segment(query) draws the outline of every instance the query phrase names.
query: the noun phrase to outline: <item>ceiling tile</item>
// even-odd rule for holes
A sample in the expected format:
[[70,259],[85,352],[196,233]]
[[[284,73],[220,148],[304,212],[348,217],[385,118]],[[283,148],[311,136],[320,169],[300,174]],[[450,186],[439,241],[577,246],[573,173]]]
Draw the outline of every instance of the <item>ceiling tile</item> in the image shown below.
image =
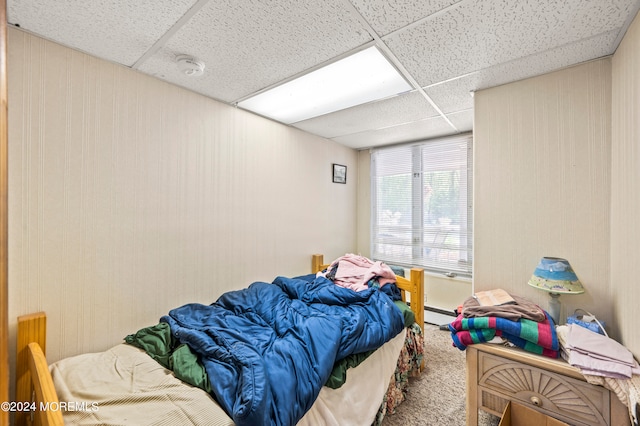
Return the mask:
[[552,0],[522,1],[502,0],[484,0],[465,3],[422,24],[394,34],[385,40],[393,53],[421,85],[425,86],[512,60],[519,57],[535,54],[586,38],[622,28],[630,11],[634,9],[637,0],[620,0],[612,2],[581,0],[568,0],[560,3]]
[[[140,66],[140,70],[227,102],[233,102],[251,94],[341,55],[374,39],[361,24],[353,10],[340,0],[317,1],[313,0],[275,0],[267,2],[238,2],[234,0],[224,0],[209,2],[166,43],[165,47]],[[204,75],[198,78],[187,79],[180,75],[175,68],[174,59],[177,54],[190,54],[203,61],[206,66]]]
[[608,55],[616,39],[617,31],[612,31],[590,39],[559,47],[555,49],[505,63],[438,84],[424,88],[425,92],[445,114],[466,109],[473,108],[473,99],[470,94],[471,92],[513,82],[545,73],[551,70],[557,70],[565,67]]
[[473,121],[474,113],[472,109],[451,114],[447,114],[447,117],[458,130],[460,132],[467,132],[473,130]]
[[401,0],[391,2],[387,0],[351,0],[351,2],[365,19],[366,19],[379,36],[383,36],[433,14],[453,4],[461,2],[458,0]]
[[613,48],[618,31],[612,31],[589,39],[566,45],[547,51],[491,67],[451,80],[424,88],[425,92],[445,114],[474,107],[470,92],[504,84],[538,75],[596,58],[607,56]]
[[[427,98],[416,91],[296,123],[295,127],[358,148],[425,139],[470,130],[473,120],[473,100],[469,92],[488,88],[539,75],[612,54],[640,8],[640,0],[299,0],[97,0],[88,2],[77,0],[7,0],[8,21],[42,37],[101,58],[135,68],[145,73],[231,105],[246,97],[375,44],[386,53],[408,81],[419,84]],[[176,55],[191,55],[205,63],[204,75],[190,78],[178,71]]]
[[22,28],[59,43],[126,66],[131,66],[186,13],[197,0],[142,0],[138,1],[120,0],[98,1],[71,0],[61,1],[38,0],[8,1],[7,18],[9,23],[18,24]]
[[439,84],[425,88],[425,92],[441,110],[444,114],[473,108],[473,98],[471,94],[475,87],[479,79],[479,73],[474,73],[465,77],[452,80]]
[[328,138],[352,134],[372,129],[378,129],[436,116],[439,114],[424,97],[416,91],[409,93],[378,101],[350,108],[293,124],[295,127]]
[[413,141],[423,140],[456,133],[443,117],[436,117],[377,130],[364,131],[359,133],[332,138],[335,141],[349,147],[356,149],[361,149],[390,144]]
[[480,71],[480,78],[476,90],[487,88],[539,75],[594,59],[611,55],[615,49],[615,42],[619,31],[613,30],[590,38],[565,45],[540,53],[520,58],[516,60]]

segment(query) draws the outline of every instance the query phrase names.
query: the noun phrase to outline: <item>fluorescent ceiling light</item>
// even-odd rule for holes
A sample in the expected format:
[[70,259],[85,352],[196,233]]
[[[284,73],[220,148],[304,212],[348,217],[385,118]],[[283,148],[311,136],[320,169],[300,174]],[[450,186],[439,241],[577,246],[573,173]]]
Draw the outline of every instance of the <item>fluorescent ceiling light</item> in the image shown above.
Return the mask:
[[238,106],[283,123],[289,124],[408,91],[412,89],[408,83],[380,52],[375,46],[374,46],[261,93],[238,103]]

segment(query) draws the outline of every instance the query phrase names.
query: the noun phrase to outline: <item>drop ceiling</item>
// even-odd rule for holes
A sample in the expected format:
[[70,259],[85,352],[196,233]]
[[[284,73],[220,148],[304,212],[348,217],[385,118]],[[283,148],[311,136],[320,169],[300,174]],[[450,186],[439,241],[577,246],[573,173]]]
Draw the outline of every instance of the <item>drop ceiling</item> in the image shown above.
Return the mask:
[[[473,124],[473,92],[552,71],[613,54],[640,7],[640,0],[402,0],[392,1],[370,0],[8,0],[7,17],[9,24],[61,44],[131,68],[231,105],[257,93],[373,45],[377,46],[412,86],[412,90],[393,97],[364,104],[291,124],[295,127],[356,149],[425,139],[471,131]],[[175,58],[187,54],[205,63],[204,73],[196,78],[180,73]]]

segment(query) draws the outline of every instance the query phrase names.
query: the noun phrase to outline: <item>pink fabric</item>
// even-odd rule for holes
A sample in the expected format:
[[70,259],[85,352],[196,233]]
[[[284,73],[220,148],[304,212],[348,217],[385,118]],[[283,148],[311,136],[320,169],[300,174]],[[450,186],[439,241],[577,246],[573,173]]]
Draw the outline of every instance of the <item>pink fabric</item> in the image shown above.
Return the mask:
[[602,359],[611,359],[628,365],[633,366],[635,361],[631,352],[625,347],[616,341],[608,337],[591,331],[583,327],[578,326],[574,324],[568,324],[569,332],[567,336],[567,347],[572,350],[578,351],[588,355]]
[[[374,262],[367,258],[359,255],[351,254],[347,254],[333,261],[327,271],[332,270],[337,263],[337,268],[333,282],[337,285],[357,291],[365,290],[369,288],[367,284],[371,279],[378,277],[378,282],[380,286],[396,282],[396,276],[389,266],[379,261]],[[326,274],[319,273],[325,276]]]
[[598,334],[583,327],[573,324],[567,326],[569,330],[566,340],[566,346],[569,351],[569,363],[579,368],[587,370],[591,374],[595,375],[595,372],[599,372],[599,375],[611,377],[623,377],[630,378],[638,368],[638,364],[635,360],[632,353],[625,347],[616,341],[606,336]]
[[631,378],[633,374],[634,369],[628,365],[614,361],[601,359],[594,357],[572,350],[569,355],[569,363],[574,366],[580,368],[582,373],[607,377],[620,378]]

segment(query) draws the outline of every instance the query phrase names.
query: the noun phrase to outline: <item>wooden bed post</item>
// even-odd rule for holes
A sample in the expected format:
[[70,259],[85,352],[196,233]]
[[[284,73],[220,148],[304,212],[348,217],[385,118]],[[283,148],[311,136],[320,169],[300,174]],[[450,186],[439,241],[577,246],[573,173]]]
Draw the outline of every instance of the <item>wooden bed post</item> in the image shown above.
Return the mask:
[[[6,59],[7,57],[6,0],[0,0],[0,402],[9,402],[9,371],[8,340],[8,140],[7,73]],[[0,424],[9,425],[9,413],[0,409]]]
[[[33,342],[37,343],[45,354],[46,352],[46,314],[42,312],[26,315],[18,317],[18,321],[16,369],[16,393],[15,400],[19,402],[24,402],[33,401],[33,388],[31,375],[29,371],[29,358],[28,345]],[[28,425],[29,413],[21,412],[23,413],[16,413],[15,420],[17,426]]]
[[[418,303],[414,302],[412,298],[411,304],[411,308],[415,315],[415,321],[420,327],[424,336],[424,307],[425,303],[424,296],[424,270],[419,268],[411,268],[410,275],[412,286],[413,286],[412,297],[418,297],[421,301]],[[425,358],[423,357],[420,367],[420,371],[423,371],[425,364]]]
[[412,296],[416,296],[420,298],[419,302],[412,300],[411,301],[412,306],[415,306],[420,309],[413,309],[416,318],[415,319],[416,323],[421,327],[424,333],[424,270],[419,268],[412,268],[410,272],[410,279],[413,286]]
[[316,273],[320,271],[322,269],[323,261],[323,255],[321,254],[315,254],[313,255],[312,256],[312,267],[311,269],[312,273]]
[[32,342],[26,347],[31,378],[35,389],[33,398],[36,402],[37,406],[33,415],[35,415],[35,425],[46,426],[64,426],[64,421],[61,409],[57,409],[60,407],[55,387],[50,374],[48,363],[43,351],[37,343]]

